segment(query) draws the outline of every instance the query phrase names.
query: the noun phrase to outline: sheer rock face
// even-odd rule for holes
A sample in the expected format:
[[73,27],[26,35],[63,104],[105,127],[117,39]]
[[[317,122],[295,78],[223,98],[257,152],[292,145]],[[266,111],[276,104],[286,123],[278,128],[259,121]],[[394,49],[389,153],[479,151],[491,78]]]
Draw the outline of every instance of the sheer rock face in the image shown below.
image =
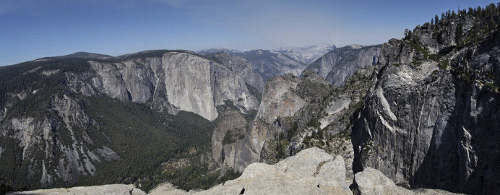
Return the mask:
[[262,101],[254,121],[245,137],[246,144],[242,154],[247,156],[238,157],[248,162],[245,164],[247,165],[254,162],[269,162],[269,156],[262,152],[271,146],[269,145],[269,141],[276,140],[284,132],[278,119],[279,118],[293,116],[297,111],[306,105],[308,101],[299,95],[296,90],[298,85],[302,80],[298,77],[288,73],[287,75],[276,77],[266,83],[266,87],[262,97]]
[[222,51],[224,52],[212,53],[206,57],[215,59],[232,71],[236,75],[240,77],[249,85],[255,88],[258,92],[262,92],[265,84],[260,74],[253,71],[251,64],[244,58],[240,56],[235,55],[231,53]]
[[224,171],[229,168],[235,169],[236,171],[243,172],[244,168],[244,165],[238,163],[240,162],[236,158],[238,150],[235,150],[242,146],[244,140],[239,137],[244,137],[247,126],[247,122],[239,112],[235,111],[226,111],[220,116],[221,120],[216,127],[213,132],[212,137],[212,156],[215,161],[216,165]]
[[39,179],[41,187],[50,186],[55,180],[71,183],[78,181],[78,178],[83,175],[94,175],[96,171],[94,163],[99,162],[117,160],[121,159],[114,151],[105,146],[94,144],[87,131],[82,131],[82,129],[100,129],[99,125],[86,114],[82,106],[75,97],[64,95],[54,95],[50,100],[46,111],[46,115],[41,118],[25,117],[21,118],[11,118],[3,124],[0,130],[0,135],[19,141],[17,146],[9,145],[5,147],[15,147],[20,149],[21,154],[19,162],[29,162],[26,178],[32,180]]
[[266,83],[266,87],[264,93],[261,104],[258,110],[257,117],[255,118],[261,119],[265,122],[270,124],[274,122],[278,117],[284,117],[291,116],[306,104],[307,102],[295,92],[297,88],[298,83],[300,82],[300,78],[290,74],[274,78]]
[[[457,24],[462,23],[464,38],[469,32],[473,18],[468,16],[460,19],[454,19],[438,27],[428,25],[416,28],[413,35],[404,40],[391,40],[382,46],[381,56],[379,61],[381,65],[373,78],[374,84],[370,89],[360,114],[356,119],[352,139],[356,154],[354,166],[355,171],[360,171],[365,167],[372,167],[381,171],[397,183],[414,187],[440,188],[456,192],[463,192],[475,194],[496,193],[500,192],[500,176],[492,173],[500,172],[498,165],[500,153],[500,121],[498,84],[500,76],[500,52],[497,47],[500,42],[499,33],[493,32],[477,42],[458,47],[455,38]],[[436,39],[431,36],[434,31],[440,32]]]
[[367,67],[375,65],[378,60],[380,53],[381,48],[380,44],[375,46],[357,47],[353,46],[349,46],[338,48],[327,53],[323,56],[308,66],[307,69],[312,71],[316,73],[330,82],[334,85],[337,86],[343,85],[348,77],[354,74],[358,69]]
[[[142,103],[151,103],[151,106],[161,110],[166,110],[174,114],[179,110],[192,112],[212,121],[218,116],[216,106],[224,104],[224,101],[229,100],[239,107],[243,110],[255,110],[258,106],[258,101],[249,91],[244,80],[228,68],[222,65],[209,60],[189,53],[177,52],[167,52],[160,58],[147,58],[143,59],[137,58],[114,63],[97,61],[92,61],[91,64],[97,75],[96,77],[91,77],[92,86],[100,92],[123,101],[130,101]],[[82,90],[81,88],[76,91],[93,91],[91,90]],[[84,83],[79,85],[86,86]]]

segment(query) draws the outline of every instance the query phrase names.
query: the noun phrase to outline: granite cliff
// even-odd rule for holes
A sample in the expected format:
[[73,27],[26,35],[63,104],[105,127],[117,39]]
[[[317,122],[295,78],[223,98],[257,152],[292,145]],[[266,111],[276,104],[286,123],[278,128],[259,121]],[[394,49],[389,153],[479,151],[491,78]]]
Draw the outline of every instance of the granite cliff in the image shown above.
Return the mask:
[[[243,114],[255,112],[260,102],[247,87],[255,84],[239,70],[233,70],[219,63],[192,52],[159,50],[142,52],[116,57],[94,54],[80,53],[58,57],[44,58],[37,60],[0,68],[1,79],[0,84],[0,161],[2,165],[0,172],[1,183],[16,188],[57,186],[82,182],[92,185],[94,176],[105,177],[107,173],[102,172],[122,166],[130,166],[149,153],[157,153],[158,157],[149,163],[158,164],[173,157],[175,153],[193,153],[185,151],[189,147],[204,151],[210,140],[211,131],[219,115],[218,107],[232,105],[235,111]],[[145,170],[134,173],[117,173],[123,181],[136,182],[139,174],[145,177]],[[115,173],[109,173],[106,180],[115,180]],[[155,152],[146,148],[154,148],[159,152]],[[258,79],[255,87],[259,87]]]
[[392,39],[380,46],[339,48],[330,52],[312,64],[298,77],[287,75],[274,78],[267,82],[256,117],[236,147],[231,153],[233,165],[238,172],[252,162],[274,163],[304,148],[317,146],[332,154],[341,155],[346,159],[347,179],[353,179],[355,174],[367,167],[378,169],[396,183],[409,188],[436,188],[473,194],[498,193],[498,161],[500,152],[498,103],[499,93],[499,55],[498,10],[493,4],[482,11],[461,10],[459,14],[448,13],[436,24],[427,23],[407,32],[404,39]]
[[499,192],[500,172],[498,165],[500,155],[499,92],[500,65],[499,56],[500,35],[495,23],[487,18],[498,18],[498,8],[491,4],[483,14],[478,11],[460,11],[458,15],[448,13],[436,24],[427,23],[406,33],[406,37],[401,40],[393,39],[383,45],[373,81],[359,115],[355,117],[352,139],[355,150],[355,158],[354,165],[355,171],[361,171],[366,167],[376,168],[400,185],[446,189],[455,192],[464,192],[472,194],[495,194]]

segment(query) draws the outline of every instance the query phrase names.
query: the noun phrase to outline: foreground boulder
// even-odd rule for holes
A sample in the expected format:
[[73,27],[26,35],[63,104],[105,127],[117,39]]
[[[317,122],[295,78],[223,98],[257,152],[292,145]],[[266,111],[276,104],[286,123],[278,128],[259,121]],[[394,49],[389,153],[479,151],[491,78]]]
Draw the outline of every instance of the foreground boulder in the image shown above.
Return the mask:
[[392,194],[405,195],[421,194],[438,195],[455,194],[450,192],[442,190],[432,189],[421,189],[409,190],[405,188],[398,186],[391,180],[379,171],[375,169],[368,167],[364,171],[356,173],[355,177],[355,181],[357,185],[357,188],[361,194],[366,195]]
[[[195,194],[199,195],[210,194],[318,194],[352,195],[353,193],[349,187],[351,183],[347,181],[344,160],[340,155],[334,157],[321,149],[314,147],[302,151],[293,156],[283,160],[273,165],[261,163],[255,163],[248,166],[240,177],[234,180],[231,180],[206,190],[200,191],[193,190],[188,192],[177,188],[169,183],[162,184],[149,192],[149,194],[156,195],[166,194],[171,195],[178,195]],[[409,190],[394,184],[394,182],[377,170],[372,168],[366,168],[364,171],[356,173],[353,187],[353,191],[365,195],[391,194],[404,195],[422,194],[437,195],[454,194],[449,192],[441,190],[419,189]],[[128,194],[139,195],[146,194],[141,190],[136,188],[132,185],[118,184],[109,185],[67,188],[50,189],[21,192],[15,192],[11,194]]]
[[296,155],[281,161],[275,165],[271,165],[260,163],[255,163],[248,166],[240,177],[234,180],[228,181],[205,191],[194,191],[186,192],[175,188],[170,184],[164,184],[152,190],[149,194],[246,194],[352,194],[345,179],[346,172],[343,158],[340,156],[333,157],[322,150],[317,148],[312,148],[301,151]]
[[17,194],[43,194],[60,195],[67,194],[78,195],[95,194],[118,195],[145,195],[145,192],[137,188],[133,185],[117,184],[109,184],[111,185],[93,186],[78,187],[68,188],[59,188],[28,191],[9,193],[12,195]]

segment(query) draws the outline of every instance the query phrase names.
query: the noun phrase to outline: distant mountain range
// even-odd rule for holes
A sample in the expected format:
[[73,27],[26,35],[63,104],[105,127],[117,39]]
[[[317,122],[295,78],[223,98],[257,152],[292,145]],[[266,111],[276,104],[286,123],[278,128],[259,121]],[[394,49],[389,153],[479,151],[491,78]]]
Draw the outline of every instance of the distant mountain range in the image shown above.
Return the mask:
[[214,53],[223,52],[242,57],[252,64],[254,70],[262,75],[263,79],[266,81],[276,76],[281,75],[284,73],[291,73],[298,76],[308,65],[330,51],[336,48],[334,45],[328,44],[320,44],[322,45],[317,45],[301,47],[286,48],[282,48],[275,50],[267,50],[259,49],[247,51],[240,51],[228,49],[210,49],[198,51],[200,53],[205,55]]

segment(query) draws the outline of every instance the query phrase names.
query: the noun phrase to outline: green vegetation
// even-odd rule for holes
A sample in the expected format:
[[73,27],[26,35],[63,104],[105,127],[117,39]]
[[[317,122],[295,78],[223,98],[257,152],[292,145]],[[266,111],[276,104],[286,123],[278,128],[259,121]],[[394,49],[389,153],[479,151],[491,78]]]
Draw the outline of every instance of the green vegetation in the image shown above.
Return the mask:
[[438,37],[440,33],[440,31],[436,29],[435,29],[432,34],[433,35],[431,35],[433,39],[439,38]]
[[13,190],[12,186],[7,184],[7,186],[4,182],[4,179],[2,179],[1,178],[0,183],[3,183],[0,186],[0,194],[6,194],[8,192],[13,191]]
[[498,94],[499,92],[499,88],[496,84],[492,82],[487,82],[489,83],[485,83],[484,86],[485,87],[490,89],[494,92]]
[[[69,72],[78,73],[88,71],[90,71],[90,66],[85,59],[60,59],[56,60],[36,61],[25,62],[20,64],[9,66],[0,67],[0,107],[4,107],[8,98],[8,93],[20,93],[24,91],[30,93],[34,90],[42,88],[53,91],[44,91],[48,94],[51,94],[55,91],[60,90],[58,91],[64,90],[61,85],[66,82],[63,77],[63,72]],[[61,70],[50,77],[39,73],[43,71],[49,71],[51,70]],[[30,109],[18,108],[23,110],[23,115],[37,110],[30,107],[27,107]],[[28,104],[33,105],[41,100],[34,100]]]
[[460,43],[462,39],[463,35],[463,28],[461,23],[458,23],[455,31],[455,41],[456,43]]
[[289,141],[285,139],[285,137],[283,133],[280,133],[278,140],[276,140],[274,144],[276,153],[275,158],[275,162],[279,161],[281,159],[288,157],[288,147],[290,143]]
[[[0,184],[1,186],[0,190],[6,190],[10,189],[11,190],[16,189],[16,182],[22,182],[16,180],[21,178],[16,178],[17,172],[25,172],[27,167],[22,165],[23,164],[22,159],[22,150],[19,146],[17,141],[14,139],[6,137],[0,137],[0,145],[4,150],[0,159],[0,164],[2,167],[0,170]],[[24,180],[24,178],[21,179]]]
[[[96,165],[97,172],[95,176],[88,176],[81,179],[78,183],[82,185],[91,185],[107,183],[140,183],[146,191],[164,181],[156,179],[161,173],[161,163],[173,158],[191,158],[209,150],[210,137],[215,124],[195,114],[181,111],[176,115],[168,115],[155,112],[143,104],[123,102],[104,96],[102,97],[92,97],[86,99],[86,107],[87,113],[101,124],[102,129],[90,129],[89,133],[94,141],[100,144],[107,145],[116,152],[124,160],[100,163]],[[193,167],[197,172],[209,172],[205,167]],[[112,140],[108,142],[102,134],[104,134]],[[201,187],[203,182],[199,181]]]
[[223,140],[222,144],[224,145],[234,143],[235,141],[232,136],[232,134],[230,130],[228,131],[227,131],[223,139]]
[[428,59],[432,60],[436,62],[439,62],[442,56],[443,58],[443,55],[439,54],[430,54],[428,57]]
[[287,140],[291,141],[294,136],[298,133],[298,125],[296,121],[292,121],[294,122],[291,122],[291,125],[287,132]]
[[248,90],[249,90],[250,94],[254,95],[257,98],[258,102],[261,102],[262,97],[262,93],[259,91],[260,90],[256,88],[246,83],[245,83]]
[[226,110],[237,110],[238,112],[239,108],[235,105],[234,104],[232,100],[224,100],[224,104],[222,105],[217,106],[217,110],[221,111]]
[[[4,107],[8,101],[11,106],[5,117],[6,119],[15,118],[24,118],[31,117],[35,119],[34,123],[40,121],[45,117],[54,117],[55,113],[46,112],[52,97],[64,94],[68,91],[65,85],[64,73],[78,73],[90,71],[90,65],[83,59],[46,59],[36,61],[26,62],[11,66],[0,67],[0,107]],[[17,140],[6,137],[0,136],[0,146],[5,149],[0,160],[1,167],[0,172],[0,185],[13,190],[41,188],[40,184],[41,170],[37,170],[33,173],[28,171],[29,161],[23,161],[22,156],[22,151]],[[58,136],[62,142],[68,142],[68,132],[61,124],[61,128],[50,132],[48,136]],[[44,151],[33,151],[29,154],[40,163],[44,156]],[[25,97],[22,101],[17,98],[10,98],[18,94]],[[44,71],[52,71],[51,75],[40,74]],[[56,158],[62,155],[55,152],[51,154]],[[54,146],[50,143],[48,147],[51,150]],[[28,172],[32,176],[30,180],[27,176]],[[47,160],[45,164],[50,164]]]
[[442,60],[444,61],[440,61],[438,65],[440,69],[444,69],[443,70],[448,68],[450,64],[449,60]]
[[[409,30],[405,30],[404,44],[410,47],[412,50],[417,51],[417,55],[413,60],[413,64],[417,65],[421,64],[423,60],[432,60],[436,62],[441,70],[450,70],[456,76],[466,82],[478,84],[497,93],[499,84],[490,71],[486,70],[478,70],[465,65],[459,61],[452,64],[450,62],[450,53],[454,51],[456,52],[460,51],[464,48],[477,47],[483,50],[495,47],[498,41],[497,39],[500,28],[500,3],[494,4],[493,3],[483,7],[460,9],[455,11],[451,10],[441,14],[441,18],[437,15],[431,19],[431,23],[427,23],[422,26],[418,26],[412,31],[417,31],[420,33],[415,33]],[[445,43],[450,45],[440,50],[437,54],[430,54],[426,48],[425,44],[421,44],[419,34],[432,33],[431,37],[439,44]],[[456,45],[451,42],[454,41]],[[464,58],[471,58],[467,56]]]
[[[162,177],[161,163],[174,158],[197,158],[209,151],[211,133],[217,121],[211,122],[195,114],[181,111],[176,115],[171,115],[154,111],[147,105],[120,101],[104,96],[84,97],[69,90],[66,83],[65,74],[88,72],[92,71],[86,59],[78,58],[54,58],[22,63],[14,66],[0,67],[0,107],[4,107],[8,100],[12,105],[7,113],[6,119],[33,117],[36,122],[47,118],[54,122],[61,121],[57,113],[48,109],[51,99],[55,96],[60,97],[64,94],[75,100],[96,123],[87,127],[72,126],[76,139],[83,140],[84,132],[90,136],[92,143],[82,142],[90,151],[107,146],[117,153],[122,159],[118,161],[102,162],[91,161],[97,171],[94,176],[80,176],[77,183],[67,183],[57,180],[51,187],[68,187],[76,185],[100,185],[108,183],[133,183],[140,184],[144,190],[148,190],[160,183],[170,181],[176,185],[183,186],[175,177]],[[28,165],[33,163],[39,167],[43,159],[50,172],[57,167],[58,162],[50,159],[59,159],[63,155],[58,148],[62,145],[71,146],[72,140],[70,132],[64,124],[52,129],[49,136],[56,138],[61,142],[48,143],[49,150],[53,151],[50,157],[46,157],[43,150],[30,153],[36,162],[22,161],[22,151],[17,140],[0,135],[0,145],[4,150],[0,159],[0,191],[41,188],[40,184],[41,170],[36,170],[31,180],[27,179],[28,171]],[[197,177],[188,185],[184,185],[185,189],[206,187],[227,179],[231,174],[223,176],[217,175],[214,180],[205,165],[192,167],[193,173],[199,173],[204,176]],[[24,100],[9,101],[12,93],[27,94]],[[244,116],[249,120],[255,116],[256,111],[250,111]],[[149,55],[157,55],[163,51],[146,54],[136,54],[145,57]],[[228,109],[235,109],[231,101],[227,104]],[[40,74],[44,71],[52,71],[51,75]]]
[[[330,87],[326,84],[309,79],[305,78],[301,83],[300,81],[297,87],[297,93],[300,97],[305,98],[310,97],[321,98],[327,96],[330,90]],[[309,75],[305,75],[306,78]]]
[[429,53],[427,49],[427,48],[422,47],[421,44],[420,45],[416,39],[414,39],[410,41],[405,41],[406,44],[410,46],[413,50],[415,50],[419,52],[423,55],[423,60],[424,60],[428,59]]
[[183,190],[200,189],[207,189],[217,184],[225,182],[225,181],[234,179],[240,176],[242,174],[229,170],[223,175],[218,171],[212,172],[208,172],[208,163],[203,163],[198,161],[186,167],[181,168],[174,170],[171,172],[164,172],[158,175],[154,178],[154,182],[143,184],[141,188],[144,189],[151,189],[155,187],[159,183],[163,181],[169,181],[178,188]]
[[456,42],[458,46],[462,46],[477,43],[492,32],[497,30],[500,26],[500,17],[498,16],[500,12],[500,3],[494,4],[492,3],[483,8],[481,7],[464,9],[460,9],[456,12],[453,10],[449,10],[446,12],[441,14],[441,18],[437,15],[431,19],[431,25],[434,29],[432,36],[432,38],[437,38],[440,32],[440,29],[451,21],[459,17],[468,16],[472,16],[481,22],[475,22],[470,30],[466,35],[464,32],[462,23],[458,23],[456,27],[454,37]]
[[176,52],[181,53],[188,53],[192,55],[206,59],[209,59],[203,55],[191,51],[183,50],[148,50],[150,51],[145,51],[136,53],[119,56],[115,58],[109,59],[95,59],[96,61],[109,62],[118,62],[130,59],[134,59],[138,58],[143,59],[150,58],[154,58],[161,57],[166,53]]
[[369,140],[368,139],[367,143],[365,143],[364,147],[362,149],[362,155],[361,153],[362,158],[366,159],[367,158],[369,157],[370,153],[370,152],[373,148],[373,142]]
[[311,119],[306,125],[310,127],[312,127],[319,130],[320,128],[321,122],[320,124],[319,120],[315,119]]
[[332,139],[336,139],[337,138],[347,140],[349,140],[351,136],[351,133],[348,131],[341,131],[333,135]]

